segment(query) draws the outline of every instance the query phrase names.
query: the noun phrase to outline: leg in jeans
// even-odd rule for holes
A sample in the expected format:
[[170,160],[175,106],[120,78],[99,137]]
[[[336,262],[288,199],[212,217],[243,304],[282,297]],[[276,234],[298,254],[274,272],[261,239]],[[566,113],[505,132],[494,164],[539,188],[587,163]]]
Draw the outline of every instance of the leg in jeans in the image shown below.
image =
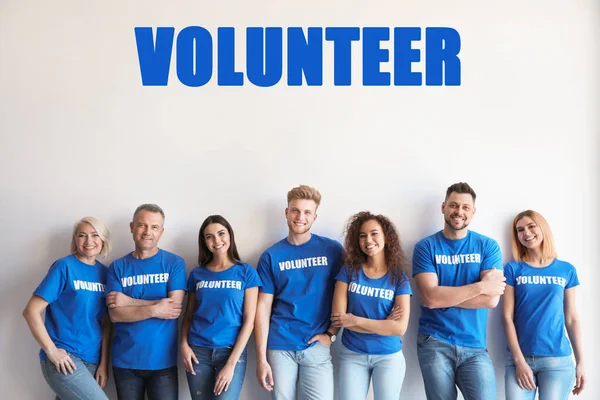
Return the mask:
[[84,362],[83,360],[71,354],[69,354],[77,368],[72,374],[65,375],[57,371],[53,363],[48,359],[41,362],[41,367],[45,380],[57,395],[57,399],[64,400],[77,400],[81,399],[102,400],[107,400],[108,398],[102,389],[95,380],[96,365]]
[[457,390],[455,382],[455,372],[456,363],[455,346],[428,335],[419,334],[417,341],[417,353],[420,367],[423,378],[427,400],[455,400],[457,397]]
[[334,381],[333,366],[329,347],[316,342],[312,347],[300,352],[298,383],[298,400],[333,400],[334,396]]
[[[505,366],[505,396],[506,400],[534,400],[537,390],[533,390],[521,389],[516,378],[516,366],[510,352],[507,352],[507,356]],[[525,356],[525,360],[533,371],[534,367],[530,356]],[[534,374],[534,383],[536,383],[535,372]]]
[[495,371],[489,354],[485,348],[476,348],[456,346],[459,361],[456,372],[456,382],[465,400],[496,400],[496,382]]
[[149,375],[146,381],[146,384],[148,400],[178,400],[178,371],[177,366],[164,369],[153,371],[149,371]]
[[348,349],[342,344],[340,349],[339,358],[339,369],[338,373],[339,381],[339,399],[350,400],[365,400],[368,393],[371,376],[371,368],[368,362],[368,355],[354,352]]
[[144,400],[145,388],[145,380],[143,376],[141,376],[139,371],[130,369],[114,367],[113,365],[113,372],[118,400]]
[[534,360],[536,368],[537,381],[539,392],[539,400],[567,400],[574,385],[576,372],[574,363],[571,356],[561,357],[539,357],[535,356]]
[[[247,354],[245,349],[236,364],[231,382],[230,383],[227,391],[223,391],[216,399],[223,400],[237,400],[241,392],[245,376],[247,361]],[[215,365],[216,369],[215,374],[217,375],[225,366],[233,349],[229,348],[225,348],[223,349],[215,349]]]
[[274,350],[267,350],[267,360],[271,367],[273,375],[274,385],[272,393],[272,398],[275,400],[296,400],[296,389],[298,378],[299,365],[296,359],[296,351]]
[[198,400],[213,399],[215,394],[213,392],[216,378],[215,369],[212,363],[212,349],[203,347],[191,346],[199,362],[198,364],[193,363],[195,375],[193,375],[186,371],[187,380],[190,393],[192,399]]
[[371,356],[373,367],[373,374],[372,372],[374,400],[397,400],[399,399],[406,370],[406,364],[402,351],[387,355],[377,355]]

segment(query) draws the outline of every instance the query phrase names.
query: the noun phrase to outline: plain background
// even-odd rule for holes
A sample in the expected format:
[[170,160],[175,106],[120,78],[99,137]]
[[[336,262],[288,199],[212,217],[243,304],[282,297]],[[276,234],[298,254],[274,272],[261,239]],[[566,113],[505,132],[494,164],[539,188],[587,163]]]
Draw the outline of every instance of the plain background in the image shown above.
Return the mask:
[[[560,257],[576,265],[582,285],[578,293],[589,384],[581,399],[598,399],[598,309],[597,226],[598,182],[599,4],[595,1],[427,1],[399,2],[317,1],[291,2],[107,1],[102,2],[2,0],[0,4],[0,211],[2,266],[0,270],[0,331],[2,399],[52,399],[37,362],[38,347],[20,313],[54,259],[68,254],[72,222],[88,214],[102,218],[112,230],[114,249],[107,263],[133,249],[128,224],[136,205],[155,201],[167,211],[166,230],[160,246],[184,256],[189,271],[195,266],[197,231],[205,216],[219,212],[233,224],[242,258],[255,265],[262,250],[286,235],[284,214],[286,190],[304,182],[321,190],[324,199],[313,232],[342,240],[345,221],[354,213],[366,209],[389,216],[397,226],[409,257],[417,240],[442,228],[441,204],[446,187],[457,181],[468,181],[479,194],[472,228],[499,241],[506,263],[510,260],[510,223],[515,214],[530,207],[546,216],[554,232]],[[324,86],[288,88],[285,79],[272,88],[216,86],[215,79],[205,87],[189,88],[178,82],[173,62],[169,87],[142,87],[134,36],[135,26],[174,26],[177,32],[190,25],[204,26],[215,35],[218,26],[236,26],[238,70],[244,71],[246,26],[308,26],[452,27],[461,34],[462,85],[458,87],[363,87],[360,80],[361,58],[360,44],[353,47],[353,86],[332,86],[333,53],[331,43],[324,45]],[[424,391],[415,351],[420,298],[412,298],[412,313],[404,344],[407,370],[402,399],[424,399]],[[500,308],[490,312],[487,343],[497,371],[498,398],[503,398],[503,366],[505,343],[500,321]],[[250,358],[242,399],[268,398],[256,382],[253,345],[249,345]],[[181,399],[189,399],[183,368],[179,369]],[[107,392],[116,399],[112,377]],[[423,71],[423,62],[413,64],[413,71]],[[424,40],[412,46],[424,49]],[[391,72],[392,62],[381,68]]]

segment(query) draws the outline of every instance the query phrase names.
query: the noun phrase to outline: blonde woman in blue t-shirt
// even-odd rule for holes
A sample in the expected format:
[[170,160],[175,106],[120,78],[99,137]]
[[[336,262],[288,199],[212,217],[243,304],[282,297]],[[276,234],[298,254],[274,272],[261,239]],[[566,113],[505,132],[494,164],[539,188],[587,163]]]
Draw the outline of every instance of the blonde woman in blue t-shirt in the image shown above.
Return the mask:
[[[534,399],[538,391],[540,400],[567,400],[570,392],[576,395],[583,391],[586,381],[584,367],[580,324],[575,302],[575,290],[579,283],[576,270],[570,263],[557,259],[553,237],[549,226],[543,216],[531,209],[520,213],[514,218],[512,226],[512,249],[514,260],[505,265],[506,288],[503,305],[504,323],[509,350],[505,370],[505,393],[508,400]],[[571,344],[574,350],[576,365],[573,361]],[[565,326],[568,333],[568,340],[565,334]]]

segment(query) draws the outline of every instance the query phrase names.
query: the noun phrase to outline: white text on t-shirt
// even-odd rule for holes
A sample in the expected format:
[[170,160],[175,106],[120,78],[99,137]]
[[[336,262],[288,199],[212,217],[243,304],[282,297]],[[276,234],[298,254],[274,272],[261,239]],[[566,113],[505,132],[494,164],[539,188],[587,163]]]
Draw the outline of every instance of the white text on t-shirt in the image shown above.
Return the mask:
[[242,290],[242,281],[224,280],[218,280],[216,281],[200,281],[196,283],[196,290],[204,288],[214,289],[229,288],[235,289]]
[[516,285],[531,284],[552,284],[559,285],[565,287],[567,282],[565,278],[554,276],[518,276],[516,279]]
[[288,261],[279,262],[280,271],[288,270],[293,269],[298,269],[316,266],[328,266],[328,261],[326,256],[321,256],[319,257],[313,257],[307,258]]
[[168,283],[169,273],[159,273],[157,274],[149,274],[139,275],[121,278],[122,286],[125,287],[136,285],[161,283]]
[[105,290],[105,285],[97,282],[91,282],[78,280],[74,280],[73,283],[75,290],[85,290],[95,292],[104,292]]
[[435,255],[436,264],[442,264],[453,265],[465,263],[481,263],[481,257],[479,253],[474,253],[472,254],[445,255]]
[[366,296],[373,297],[377,297],[389,300],[393,300],[394,296],[394,291],[389,289],[375,288],[362,285],[358,284],[352,281],[348,287],[349,292],[355,293]]

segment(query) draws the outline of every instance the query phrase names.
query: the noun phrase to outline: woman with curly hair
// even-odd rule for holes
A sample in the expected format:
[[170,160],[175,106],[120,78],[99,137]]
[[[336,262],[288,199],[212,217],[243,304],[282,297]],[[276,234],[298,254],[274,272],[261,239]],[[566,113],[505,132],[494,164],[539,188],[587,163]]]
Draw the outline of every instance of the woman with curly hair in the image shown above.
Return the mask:
[[[575,267],[569,263],[558,259],[551,230],[543,216],[531,209],[520,213],[514,218],[512,226],[512,251],[514,260],[505,265],[506,288],[503,305],[504,325],[509,351],[505,368],[505,391],[507,400],[534,399],[539,389],[539,399],[567,399],[571,390],[576,395],[582,393],[586,382],[584,368],[580,323],[575,303],[575,291],[579,283]],[[572,345],[575,353],[576,365],[572,361]]]
[[411,288],[407,274],[408,266],[400,241],[399,236],[392,222],[384,216],[365,212],[361,212],[351,217],[347,225],[345,243],[345,263],[336,277],[332,317],[332,326],[345,328],[342,335],[342,345],[340,353],[339,370],[340,398],[346,400],[365,400],[372,379],[375,400],[398,400],[406,368],[400,338],[406,331],[409,319]]

